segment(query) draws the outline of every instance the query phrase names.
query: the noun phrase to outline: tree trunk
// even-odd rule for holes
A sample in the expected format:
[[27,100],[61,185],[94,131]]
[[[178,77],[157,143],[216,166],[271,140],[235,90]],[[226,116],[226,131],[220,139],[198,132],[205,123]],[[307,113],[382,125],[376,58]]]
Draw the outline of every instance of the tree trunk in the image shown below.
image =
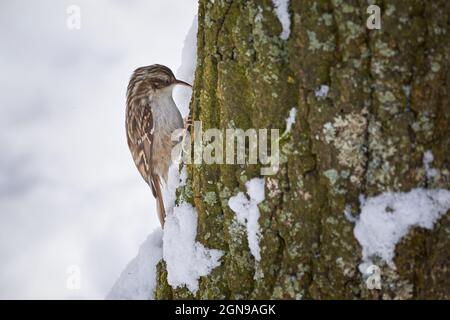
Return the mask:
[[[203,128],[285,129],[290,109],[297,108],[296,121],[287,137],[281,140],[280,148],[286,160],[276,175],[266,177],[266,199],[260,204],[261,260],[257,263],[249,250],[245,229],[236,227],[235,213],[228,206],[228,199],[245,189],[245,182],[260,175],[260,165],[188,165],[188,182],[178,192],[196,208],[199,217],[197,240],[207,247],[223,250],[222,264],[200,280],[199,289],[194,295],[185,288],[172,288],[168,283],[164,262],[159,263],[156,299],[196,298],[201,299],[389,299],[449,299],[450,221],[448,212],[439,219],[432,230],[414,228],[395,246],[395,267],[381,262],[381,290],[369,289],[357,266],[361,263],[361,248],[353,233],[354,224],[343,214],[347,206],[356,218],[360,210],[359,195],[374,196],[386,191],[405,192],[417,187],[450,189],[450,28],[450,2],[446,0],[395,0],[374,1],[352,0],[290,0],[290,34],[287,40],[280,38],[282,27],[271,0],[199,0],[198,58],[191,110],[192,119],[202,121]],[[366,29],[367,7],[376,2],[382,9],[381,31]],[[425,174],[422,155],[430,149],[434,156],[433,167],[439,170],[439,177],[430,181]],[[321,95],[315,92],[325,84],[330,90]]]

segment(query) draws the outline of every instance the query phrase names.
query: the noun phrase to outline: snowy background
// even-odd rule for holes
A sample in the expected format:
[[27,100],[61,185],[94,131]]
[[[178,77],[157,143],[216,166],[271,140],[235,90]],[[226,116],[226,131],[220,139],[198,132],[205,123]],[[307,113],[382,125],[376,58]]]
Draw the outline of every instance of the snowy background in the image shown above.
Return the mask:
[[[58,0],[34,1],[0,0],[0,267],[0,299],[55,298],[59,299],[78,298],[91,299],[104,298],[126,265],[137,253],[139,246],[158,225],[152,194],[135,169],[127,147],[124,128],[125,94],[127,83],[132,71],[139,66],[160,63],[177,70],[180,65],[184,39],[197,11],[196,0],[130,0],[62,1]],[[69,30],[66,25],[68,5],[78,5],[81,9],[81,30]],[[73,265],[79,267],[81,274],[81,289],[69,290],[67,286],[68,268]]]

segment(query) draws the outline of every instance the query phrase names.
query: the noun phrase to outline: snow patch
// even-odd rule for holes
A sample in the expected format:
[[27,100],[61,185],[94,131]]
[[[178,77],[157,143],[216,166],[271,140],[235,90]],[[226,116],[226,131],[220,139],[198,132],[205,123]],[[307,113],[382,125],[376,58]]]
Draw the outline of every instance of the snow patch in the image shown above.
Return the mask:
[[434,169],[431,167],[431,163],[434,161],[434,157],[431,151],[429,150],[424,153],[423,162],[427,179],[431,179],[437,176],[438,174],[438,170]]
[[260,261],[261,258],[260,253],[259,241],[261,234],[260,226],[258,222],[260,215],[258,204],[264,201],[265,197],[264,193],[265,189],[264,180],[263,178],[254,178],[246,183],[247,193],[250,198],[249,200],[244,194],[245,193],[240,192],[235,196],[230,198],[228,204],[232,211],[236,213],[236,217],[238,222],[246,227],[249,246],[250,250],[256,261]]
[[186,166],[183,166],[180,173],[179,174],[179,186],[185,186],[188,178]]
[[428,229],[432,229],[436,221],[450,209],[450,191],[440,189],[430,190],[418,188],[405,193],[393,193],[389,192],[367,199],[361,198],[361,213],[354,229],[354,234],[356,238],[362,246],[363,263],[360,267],[360,272],[364,272],[371,263],[373,257],[377,256],[381,258],[386,262],[392,265],[395,252],[396,245],[408,232],[412,227],[417,226]]
[[320,99],[325,99],[328,95],[329,90],[329,86],[325,85],[321,85],[318,89],[315,90],[315,96]]
[[197,232],[197,214],[194,208],[188,203],[184,203],[175,207],[172,214],[169,214],[166,218],[163,240],[163,257],[167,264],[168,282],[172,287],[178,287],[186,285],[189,290],[194,293],[198,290],[198,281],[201,276],[206,276],[211,270],[220,265],[219,259],[221,258],[222,254],[221,250],[207,249],[200,243],[195,241]]
[[291,30],[290,29],[291,24],[289,10],[289,0],[272,0],[273,4],[275,8],[275,12],[282,26],[282,32],[279,37],[283,40],[287,40],[289,38]]
[[154,298],[154,292],[156,285],[156,266],[162,257],[162,231],[158,229],[149,235],[147,239],[140,247],[138,255],[130,262],[120,276],[107,296],[106,299],[113,300],[146,300]]
[[176,161],[170,165],[168,172],[167,182],[162,189],[163,197],[165,206],[166,214],[170,214],[173,210],[176,202],[176,192],[177,188],[185,184],[187,178],[187,174],[185,166],[182,167],[181,172],[179,170],[179,163]]
[[[197,39],[198,23],[198,19],[197,14],[194,18],[192,25],[186,36],[182,53],[182,62],[179,68],[176,73],[177,78],[181,80],[185,81],[192,85],[194,81],[197,58]],[[186,117],[189,113],[189,106],[191,99],[192,93],[192,89],[184,86],[177,86],[174,90],[174,99],[183,117]]]
[[286,129],[285,133],[289,133],[291,131],[292,127],[296,120],[297,110],[295,107],[290,110],[288,118],[286,120]]

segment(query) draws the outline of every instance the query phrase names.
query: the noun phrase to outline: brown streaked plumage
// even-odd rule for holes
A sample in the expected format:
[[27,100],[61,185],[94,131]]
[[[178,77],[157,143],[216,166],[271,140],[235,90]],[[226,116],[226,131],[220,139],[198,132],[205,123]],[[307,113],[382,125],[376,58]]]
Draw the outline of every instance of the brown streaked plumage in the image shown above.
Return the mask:
[[164,66],[155,64],[135,70],[130,80],[127,91],[126,125],[127,141],[134,161],[141,175],[150,187],[157,203],[157,211],[160,222],[163,228],[165,217],[165,210],[162,193],[162,182],[167,180],[168,169],[171,161],[171,151],[176,142],[171,141],[172,132],[177,129],[183,128],[183,121],[180,113],[172,98],[173,87],[178,84],[191,86],[184,82],[176,79],[171,70]]

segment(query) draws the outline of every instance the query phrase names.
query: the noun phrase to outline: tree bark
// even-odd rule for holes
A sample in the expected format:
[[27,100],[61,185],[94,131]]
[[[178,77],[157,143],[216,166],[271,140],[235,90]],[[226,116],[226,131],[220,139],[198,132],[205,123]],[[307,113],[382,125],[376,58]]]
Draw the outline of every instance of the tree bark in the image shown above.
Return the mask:
[[[289,7],[291,30],[288,40],[279,39],[282,29],[271,0],[199,0],[198,60],[191,109],[192,119],[202,121],[203,128],[285,129],[289,112],[294,106],[298,110],[295,124],[287,138],[282,140],[280,147],[286,159],[277,174],[266,178],[266,199],[260,206],[261,260],[258,264],[249,251],[245,229],[236,225],[235,215],[228,206],[228,199],[245,189],[245,182],[260,175],[260,165],[188,165],[188,182],[178,192],[196,208],[199,218],[197,240],[207,247],[223,250],[222,264],[200,280],[200,288],[194,295],[185,288],[173,288],[168,285],[164,261],[158,265],[157,299],[336,299],[449,299],[450,221],[448,212],[436,224],[433,230],[414,229],[396,246],[395,269],[381,262],[382,290],[369,290],[358,268],[361,261],[361,248],[353,233],[354,224],[346,219],[343,211],[349,205],[354,216],[359,214],[359,195],[374,196],[386,191],[409,191],[416,187],[450,189],[450,2],[446,0],[395,0],[374,1],[352,0],[291,0]],[[382,9],[382,30],[366,29],[367,7],[373,3]],[[423,165],[423,153],[430,149],[434,156],[433,166],[441,172],[438,178],[428,182]],[[317,97],[315,91],[323,85],[330,87],[326,98]]]

